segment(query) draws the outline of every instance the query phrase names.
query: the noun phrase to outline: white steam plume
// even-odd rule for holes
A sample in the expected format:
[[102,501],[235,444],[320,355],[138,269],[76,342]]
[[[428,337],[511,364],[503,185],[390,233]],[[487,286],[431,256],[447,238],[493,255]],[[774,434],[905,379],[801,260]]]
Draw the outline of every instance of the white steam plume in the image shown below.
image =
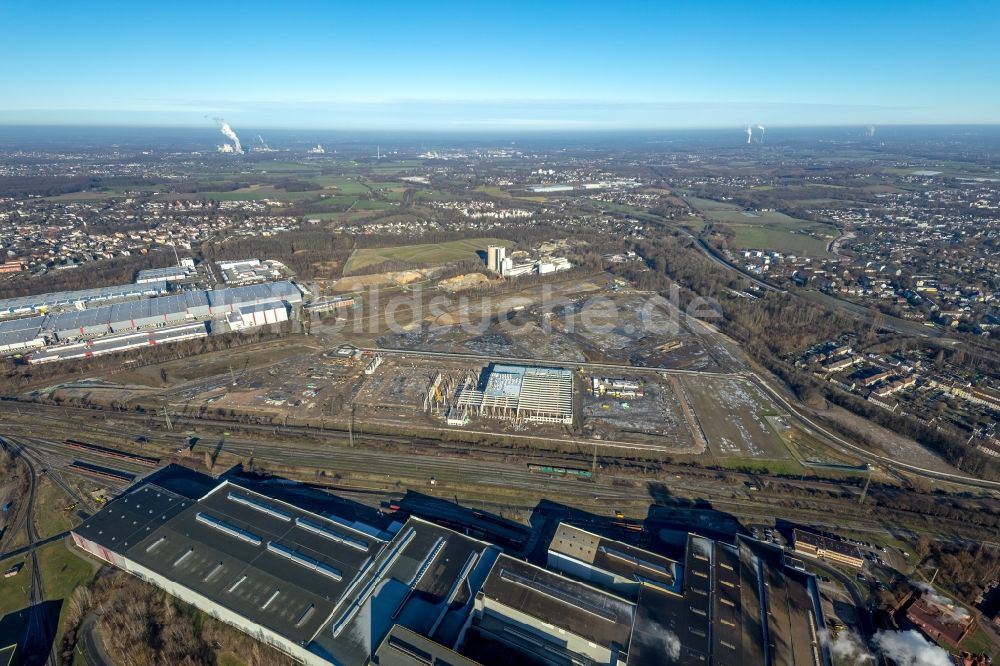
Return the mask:
[[921,590],[922,596],[939,608],[943,614],[943,619],[954,624],[965,624],[971,617],[966,609],[940,594],[929,584],[920,582],[914,582],[914,585]]
[[234,145],[234,149],[236,153],[243,154],[243,148],[240,140],[227,122],[222,117],[216,117],[215,122],[217,123],[222,134],[232,141]]
[[673,632],[667,629],[659,638],[661,645],[662,654],[667,656],[670,661],[666,663],[676,662],[680,658],[681,650],[681,644],[677,635]]
[[750,125],[748,124],[746,129],[747,137],[747,144],[751,144],[752,140],[752,129]]
[[950,656],[944,649],[926,639],[915,630],[901,631],[889,631],[881,630],[873,637],[872,643],[884,657],[890,659],[899,666],[954,666]]
[[855,665],[870,664],[875,662],[875,658],[863,645],[854,632],[847,629],[842,629],[835,638],[831,636],[829,631],[824,629],[819,631],[821,642],[827,646],[833,656],[836,657],[835,662]]
[[765,133],[765,127],[762,125],[758,124],[756,129],[760,130],[761,135],[760,136],[760,143],[762,144],[764,143]]
[[873,125],[871,125],[867,127],[866,132],[866,136],[870,138],[875,136],[876,131],[876,127]]

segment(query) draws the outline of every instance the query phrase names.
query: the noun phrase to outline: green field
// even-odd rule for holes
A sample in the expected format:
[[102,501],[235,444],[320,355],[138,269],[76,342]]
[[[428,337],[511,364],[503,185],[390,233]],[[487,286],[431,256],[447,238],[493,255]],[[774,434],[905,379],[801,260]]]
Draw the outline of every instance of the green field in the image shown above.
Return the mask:
[[701,212],[706,212],[720,210],[738,210],[737,206],[730,203],[690,196],[685,199],[691,206]]
[[269,199],[283,201],[296,201],[313,198],[321,194],[321,191],[312,191],[290,192],[278,189],[268,185],[254,185],[249,187],[226,192],[200,192],[193,196],[197,198],[211,199],[221,201],[248,201],[264,199]]
[[335,187],[341,195],[366,194],[370,190],[366,185],[359,181],[358,177],[338,176],[317,176],[319,177],[309,178],[309,182],[315,183],[318,187]]
[[748,249],[773,250],[790,254],[797,254],[811,256],[822,256],[827,254],[828,239],[814,237],[805,233],[767,226],[731,225],[735,235],[732,245],[737,248]]
[[433,244],[425,244],[398,246],[386,248],[359,249],[353,252],[345,267],[344,274],[349,275],[362,270],[367,267],[390,261],[402,262],[424,266],[432,266],[466,260],[480,260],[477,251],[485,251],[488,245],[501,245],[509,247],[513,244],[509,241],[492,238],[476,238]]
[[487,186],[479,186],[474,189],[475,192],[480,192],[494,197],[503,198],[509,198],[511,195],[500,188],[495,186]]
[[81,558],[67,546],[65,542],[59,541],[39,548],[37,554],[40,573],[42,575],[46,598],[50,600],[62,600],[57,638],[57,642],[63,631],[63,621],[67,610],[68,600],[76,588],[86,585],[95,576],[95,570],[90,561]]
[[773,250],[791,254],[803,254],[811,256],[826,256],[828,242],[837,236],[836,230],[828,225],[797,219],[776,211],[748,212],[728,203],[688,196],[687,201],[704,215],[707,221],[725,224],[733,230],[735,237],[731,244],[734,248],[747,249]]
[[18,611],[27,607],[30,593],[31,575],[31,565],[30,558],[23,556],[0,561],[0,573],[6,572],[10,568],[19,563],[24,563],[23,567],[17,575],[10,578],[0,578],[0,618],[12,612]]

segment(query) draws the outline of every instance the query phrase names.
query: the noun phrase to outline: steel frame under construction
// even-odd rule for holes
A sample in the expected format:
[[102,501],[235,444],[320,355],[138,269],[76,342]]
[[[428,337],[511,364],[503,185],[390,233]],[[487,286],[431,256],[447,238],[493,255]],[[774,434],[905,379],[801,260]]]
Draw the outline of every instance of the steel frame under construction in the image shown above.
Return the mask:
[[484,373],[478,387],[467,385],[459,390],[457,406],[467,408],[483,417],[546,423],[573,424],[573,372],[567,369],[526,366],[491,364]]

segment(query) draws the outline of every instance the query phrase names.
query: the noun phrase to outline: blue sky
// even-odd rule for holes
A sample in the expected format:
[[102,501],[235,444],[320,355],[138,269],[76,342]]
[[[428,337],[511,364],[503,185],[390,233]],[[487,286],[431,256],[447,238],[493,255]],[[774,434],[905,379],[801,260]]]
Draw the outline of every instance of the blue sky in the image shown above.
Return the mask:
[[235,126],[307,128],[478,129],[627,129],[740,126],[750,122],[772,126],[914,123],[1000,123],[1000,2],[709,2],[430,2],[187,2],[27,2],[0,0],[0,23],[6,26],[0,49],[0,123],[199,125],[220,114]]

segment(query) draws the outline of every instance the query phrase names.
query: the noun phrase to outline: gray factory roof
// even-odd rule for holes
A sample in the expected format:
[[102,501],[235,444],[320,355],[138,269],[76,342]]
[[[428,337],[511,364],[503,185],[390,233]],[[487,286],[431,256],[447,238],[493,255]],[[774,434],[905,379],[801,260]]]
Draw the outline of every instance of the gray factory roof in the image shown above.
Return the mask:
[[688,613],[685,607],[684,599],[679,595],[651,585],[645,585],[640,588],[635,620],[628,652],[628,666],[663,666],[667,664],[690,664],[705,663],[681,649],[676,659],[668,658],[672,646],[679,646],[679,637],[686,622]]
[[[828,656],[816,638],[823,622],[814,577],[784,565],[782,551],[769,545],[739,537],[735,546],[689,534],[685,562],[683,595],[652,585],[641,586],[629,655],[628,666],[659,666],[665,664],[688,664],[721,663],[747,666],[765,663],[768,650],[774,663],[815,666],[828,663]],[[666,658],[665,646],[677,640],[676,658]],[[760,590],[767,590],[762,600]]]
[[540,621],[605,647],[617,646],[627,648],[633,623],[635,608],[633,604],[614,595],[505,555],[500,555],[480,593],[493,601],[535,618]]
[[207,300],[203,291],[195,291],[149,299],[124,302],[85,310],[65,312],[49,315],[44,326],[48,329],[58,331],[90,326],[108,325],[118,322],[125,322],[152,317],[163,317],[173,314],[182,313],[191,308],[208,305]]
[[291,303],[301,302],[302,296],[298,288],[292,283],[288,281],[276,282],[213,290],[207,292],[212,308],[230,305],[241,305],[249,303],[278,300],[285,300]]
[[32,353],[30,357],[33,362],[38,363],[53,360],[79,357],[84,350],[93,355],[112,353],[129,349],[145,344],[159,344],[187,338],[208,336],[208,332],[204,322],[194,322],[123,335],[112,335],[84,343],[76,343],[68,345],[56,345]]
[[118,300],[164,293],[167,289],[165,281],[151,283],[120,285],[83,290],[49,293],[5,299],[0,300],[0,315],[10,313],[35,311],[45,308],[49,309],[70,305],[81,302],[85,303]]
[[474,594],[488,574],[499,551],[496,547],[412,516],[385,547],[348,598],[342,600],[329,622],[316,637],[310,648],[319,653],[329,655],[335,663],[364,663],[395,622],[443,643],[455,643],[475,602]]
[[141,280],[156,279],[160,279],[164,280],[176,276],[185,276],[192,270],[182,266],[170,266],[172,267],[144,269],[137,272],[136,277],[137,282]]
[[377,666],[477,666],[478,663],[432,640],[401,625],[394,625],[374,653],[371,663]]
[[15,344],[26,342],[36,339],[40,336],[40,331],[44,316],[31,317],[4,321],[0,321],[0,346]]
[[273,302],[259,303],[243,306],[238,309],[241,314],[248,314],[273,310],[277,307],[282,306],[282,303],[277,301],[271,301]]
[[150,484],[118,499],[75,530],[79,534],[297,643],[307,643],[332,613],[338,601],[381,548],[383,541],[325,518],[226,482],[195,503]]
[[191,291],[155,298],[130,301],[80,310],[51,314],[44,320],[44,329],[54,331],[69,331],[82,328],[108,326],[153,318],[175,319],[196,308],[236,308],[247,305],[282,300],[292,303],[301,302],[301,292],[289,281],[207,291]]
[[672,589],[677,582],[677,563],[670,559],[631,545],[599,536],[567,523],[560,523],[549,545],[549,551],[581,561],[629,580],[640,582],[648,582]]

